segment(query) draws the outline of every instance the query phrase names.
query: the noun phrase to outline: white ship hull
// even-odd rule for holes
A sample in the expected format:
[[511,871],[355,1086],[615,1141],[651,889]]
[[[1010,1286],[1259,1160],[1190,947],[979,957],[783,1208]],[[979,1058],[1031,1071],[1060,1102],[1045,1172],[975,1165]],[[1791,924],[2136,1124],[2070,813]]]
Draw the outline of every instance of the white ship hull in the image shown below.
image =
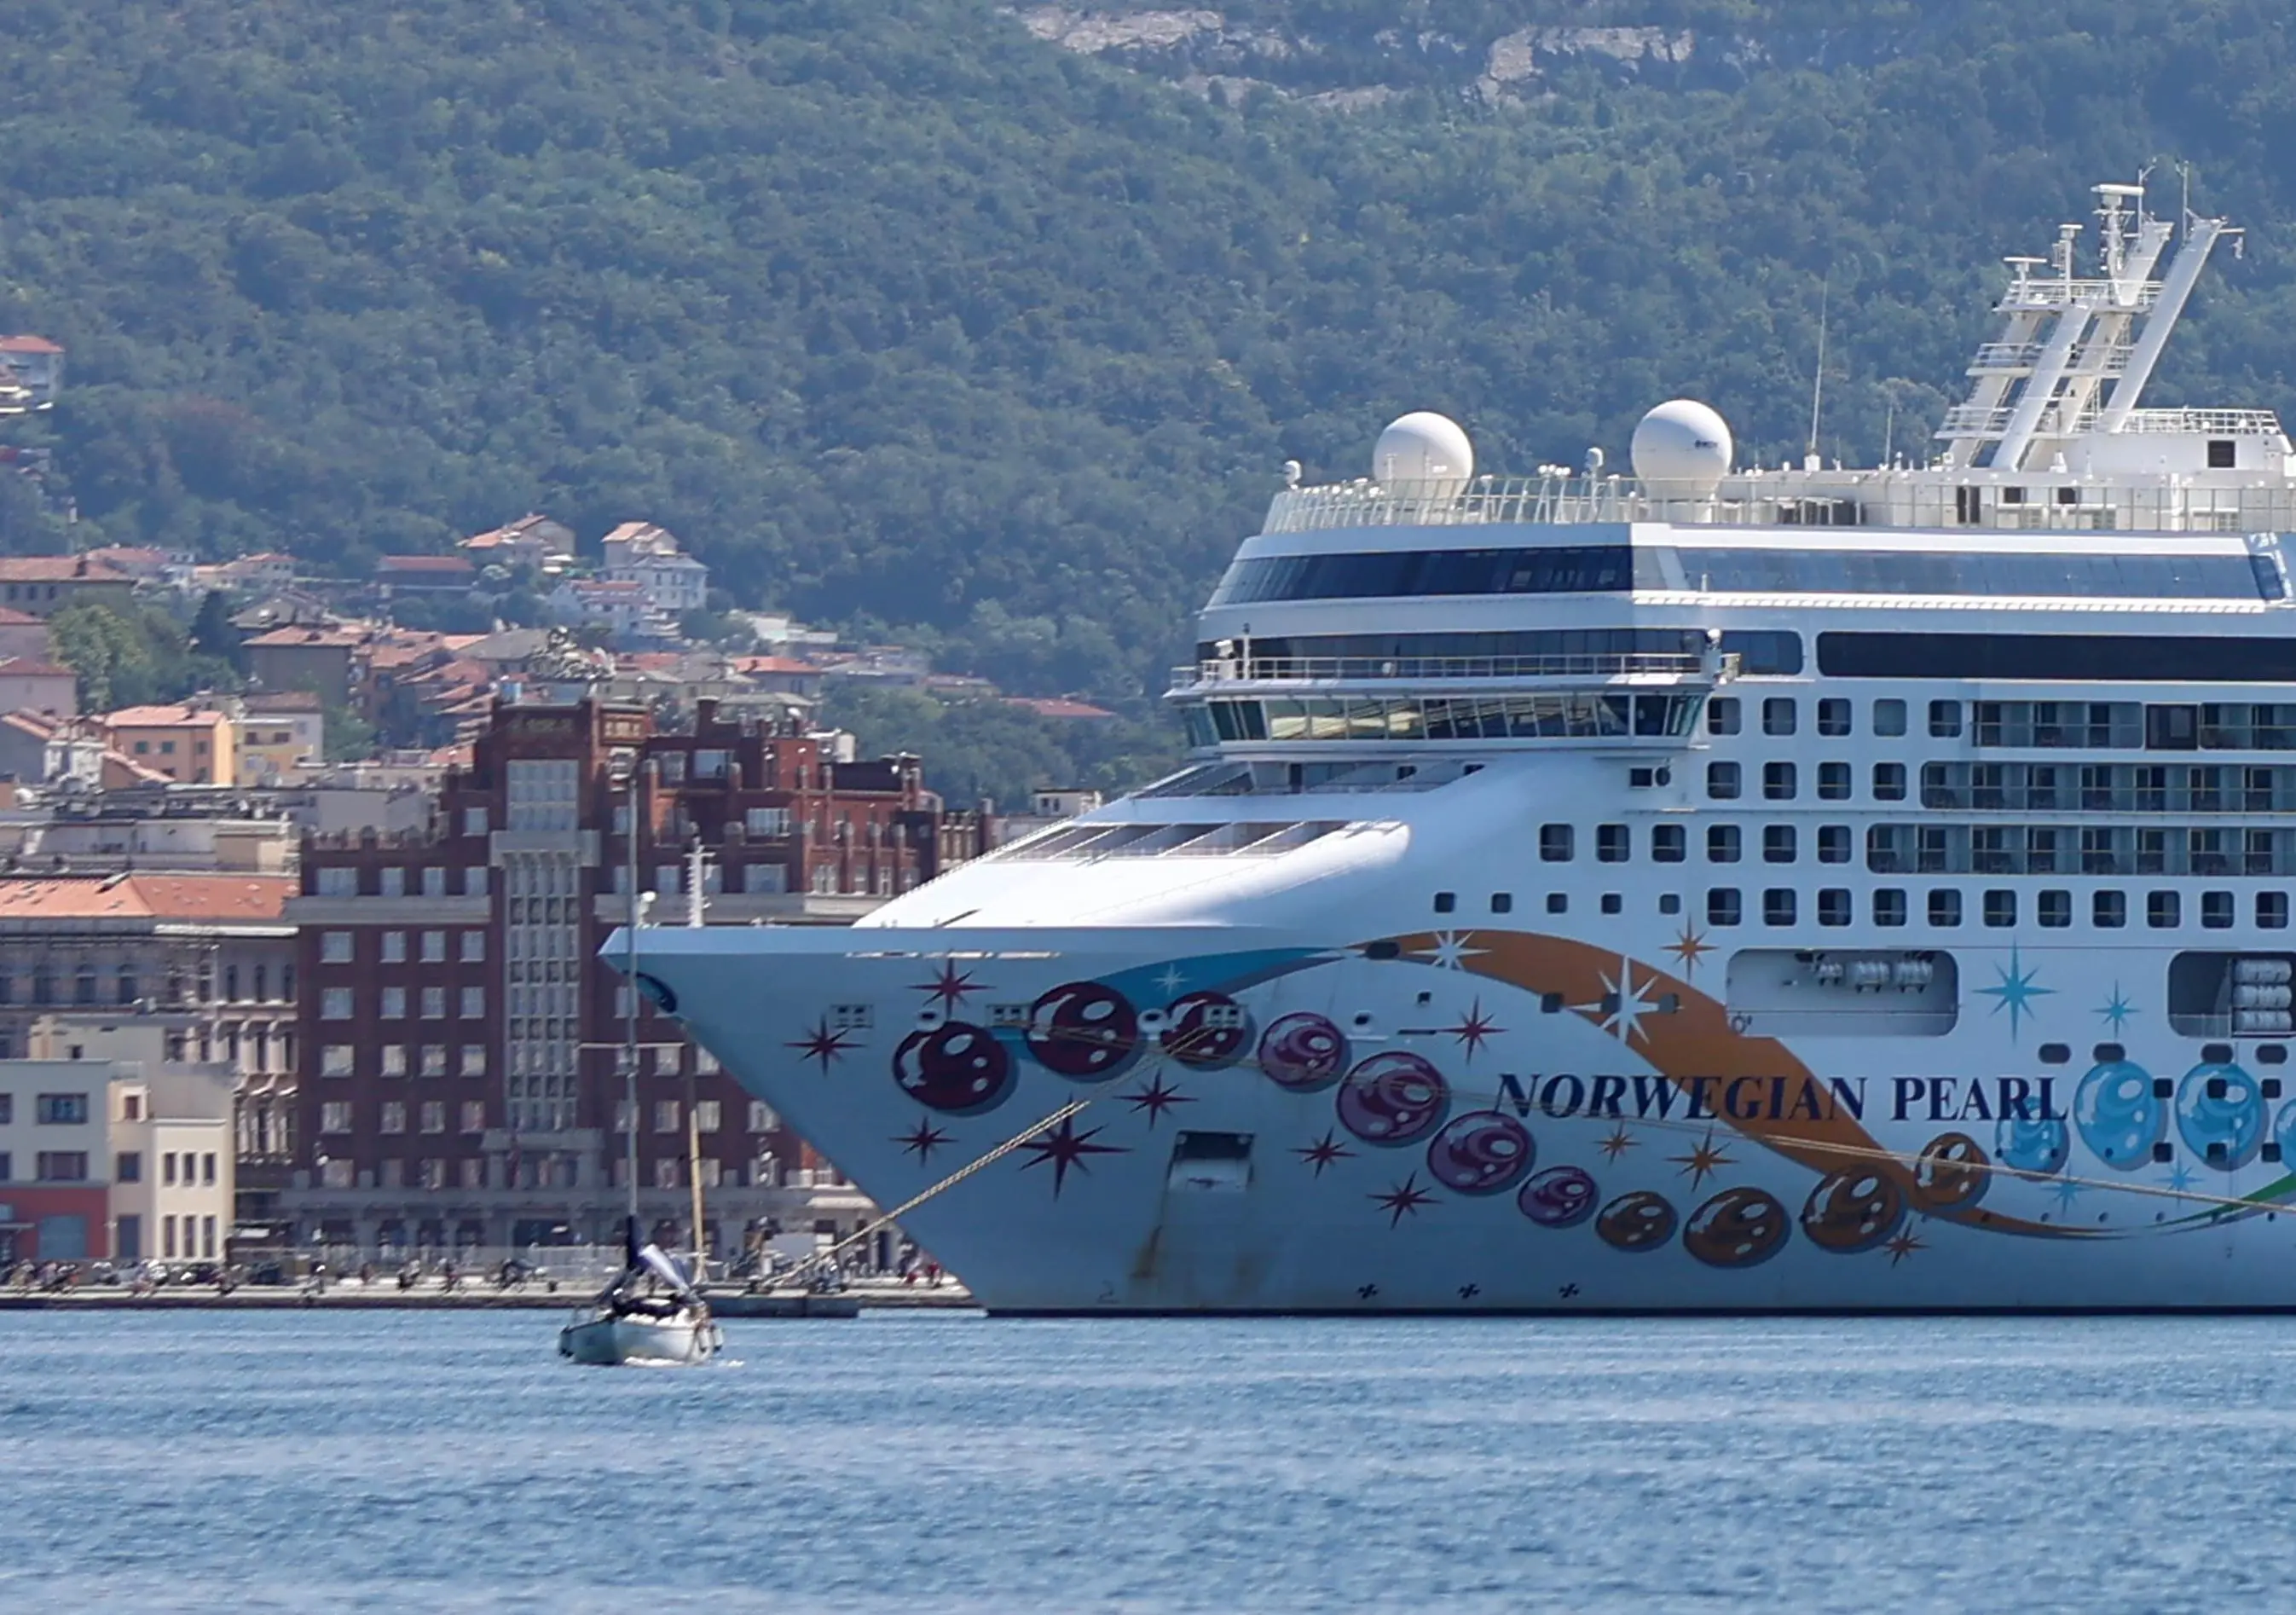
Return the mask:
[[[2296,1308],[2296,1217],[2279,1223],[2296,1178],[2260,1152],[2289,1121],[2249,1071],[2201,1062],[2125,984],[2161,975],[2165,955],[2000,947],[1961,951],[1972,996],[1960,1029],[1941,1039],[1775,1039],[1740,1030],[1699,981],[1711,957],[1639,959],[1533,932],[1470,928],[1318,943],[1230,930],[1041,930],[941,931],[655,932],[645,962],[701,1040],[882,1204],[895,1205],[1075,1100],[1089,1108],[916,1209],[906,1225],[997,1313],[1999,1311]],[[1041,1037],[960,1029],[985,1004],[1059,1003],[1082,983],[1103,983],[1136,1011],[1216,992],[1244,1009],[1242,1030],[1192,1042],[1144,1036],[1081,1079],[1046,1068]],[[2058,1034],[2080,1045],[2070,1064],[2040,1064],[2035,1052]],[[835,1027],[836,1006],[867,1004],[873,1025]]]

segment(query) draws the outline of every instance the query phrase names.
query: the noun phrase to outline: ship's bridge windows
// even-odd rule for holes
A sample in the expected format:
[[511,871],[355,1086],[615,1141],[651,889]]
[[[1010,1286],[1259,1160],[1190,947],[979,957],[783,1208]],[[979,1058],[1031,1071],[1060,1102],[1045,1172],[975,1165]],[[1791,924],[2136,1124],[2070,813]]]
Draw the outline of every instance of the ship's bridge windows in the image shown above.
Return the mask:
[[1768,697],[1763,701],[1763,732],[1767,736],[1792,736],[1797,731],[1798,704],[1793,697]]
[[1442,549],[1254,557],[1234,561],[1210,600],[1211,608],[1294,601],[1447,595],[1612,593],[1667,586],[1657,553],[1620,544],[1523,548]]
[[[1515,695],[1425,699],[1415,697],[1324,697],[1212,700],[1205,703],[1216,742],[1392,742],[1544,738],[1564,739],[1683,736],[1688,733],[1700,698],[1693,693],[1641,694],[1556,692]],[[1191,736],[1201,734],[1201,725],[1191,725]]]
[[1707,729],[1710,735],[1720,736],[1735,735],[1741,732],[1742,718],[1740,700],[1736,697],[1717,696],[1710,700],[1707,708]]

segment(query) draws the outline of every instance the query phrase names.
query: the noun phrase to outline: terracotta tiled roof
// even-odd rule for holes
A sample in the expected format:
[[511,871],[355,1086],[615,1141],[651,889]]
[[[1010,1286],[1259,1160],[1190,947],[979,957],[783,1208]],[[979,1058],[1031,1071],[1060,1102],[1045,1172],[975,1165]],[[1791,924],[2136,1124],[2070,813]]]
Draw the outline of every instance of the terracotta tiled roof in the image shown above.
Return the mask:
[[40,623],[42,619],[31,614],[12,608],[0,607],[0,627],[15,627],[29,626]]
[[1118,716],[1115,712],[1086,702],[1062,698],[1006,697],[1005,704],[1029,710],[1041,717],[1058,719],[1111,719]]
[[0,352],[62,354],[65,350],[62,346],[45,338],[29,334],[19,334],[0,337]]
[[28,582],[103,581],[133,582],[127,574],[84,556],[21,556],[0,558],[0,582]]
[[316,692],[290,690],[286,691],[250,692],[242,698],[250,713],[263,713],[323,710],[324,702]]
[[358,635],[336,627],[290,626],[275,628],[244,641],[247,646],[353,648],[363,643]]
[[124,876],[0,877],[0,922],[151,918],[160,921],[279,922],[288,898],[297,894],[299,881],[293,877],[227,875],[131,873]]
[[753,655],[734,658],[731,664],[736,671],[745,674],[818,674],[826,671],[821,665],[800,659],[775,655]]
[[49,677],[76,679],[77,676],[73,669],[53,663],[29,658],[10,658],[0,660],[0,676],[26,677]]
[[154,705],[123,709],[103,716],[102,722],[114,728],[137,728],[178,726],[211,727],[226,719],[226,715],[219,711],[178,705],[164,706]]

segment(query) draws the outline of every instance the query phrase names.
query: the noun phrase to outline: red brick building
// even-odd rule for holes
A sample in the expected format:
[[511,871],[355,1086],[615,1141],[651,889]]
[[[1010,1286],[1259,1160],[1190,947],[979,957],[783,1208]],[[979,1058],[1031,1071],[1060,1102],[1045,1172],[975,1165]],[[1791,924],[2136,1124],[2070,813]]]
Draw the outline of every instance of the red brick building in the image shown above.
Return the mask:
[[[655,922],[679,921],[690,847],[704,850],[707,922],[846,922],[980,848],[980,822],[944,812],[913,758],[839,764],[814,739],[767,721],[724,719],[705,701],[690,728],[663,734],[648,709],[583,701],[498,705],[467,769],[447,775],[427,834],[307,840],[300,895],[288,907],[299,929],[301,1158],[290,1200],[304,1238],[365,1247],[497,1248],[563,1240],[611,1241],[622,1212],[621,980],[594,956],[627,910],[627,798],[611,778],[614,752],[636,755],[640,884],[656,893]],[[700,1118],[709,1242],[722,1253],[741,1248],[742,1230],[771,1218],[786,1229],[822,1221],[816,1194],[836,1180],[779,1122],[649,1008],[643,1018],[638,1126],[643,1210],[669,1238],[687,1222],[686,1106]],[[848,1226],[862,1203],[848,1193],[831,1217]]]

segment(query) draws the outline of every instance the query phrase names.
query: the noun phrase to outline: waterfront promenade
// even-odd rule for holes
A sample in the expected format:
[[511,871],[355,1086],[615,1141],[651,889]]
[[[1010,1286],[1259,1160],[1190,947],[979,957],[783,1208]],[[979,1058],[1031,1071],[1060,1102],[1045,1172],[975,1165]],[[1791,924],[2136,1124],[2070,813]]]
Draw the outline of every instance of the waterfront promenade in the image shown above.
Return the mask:
[[[242,1284],[225,1293],[213,1285],[168,1286],[137,1294],[123,1284],[91,1284],[58,1291],[10,1287],[0,1291],[0,1311],[63,1310],[76,1311],[296,1310],[314,1308],[343,1310],[563,1310],[586,1303],[596,1286],[562,1283],[554,1291],[540,1281],[504,1289],[485,1280],[463,1280],[451,1291],[433,1276],[403,1291],[392,1275],[372,1279],[331,1279],[322,1290],[307,1283]],[[937,1287],[869,1278],[849,1283],[843,1291],[825,1297],[791,1289],[754,1294],[737,1289],[713,1290],[710,1298],[730,1316],[832,1316],[844,1308],[823,1306],[840,1301],[864,1309],[966,1309],[977,1305],[965,1287],[948,1280]]]

